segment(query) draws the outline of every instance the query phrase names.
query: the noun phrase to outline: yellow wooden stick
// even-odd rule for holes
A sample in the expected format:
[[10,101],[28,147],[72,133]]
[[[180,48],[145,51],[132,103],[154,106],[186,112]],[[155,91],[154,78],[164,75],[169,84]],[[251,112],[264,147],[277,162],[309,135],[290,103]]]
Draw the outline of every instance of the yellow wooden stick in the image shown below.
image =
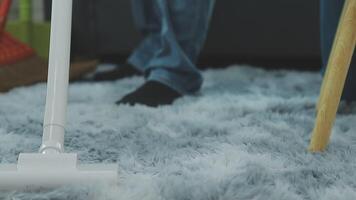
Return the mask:
[[[318,112],[319,108],[320,101],[322,97],[323,96],[325,91],[324,86],[325,88],[326,83],[329,79],[328,80],[328,75],[331,67],[327,67],[325,71],[324,76],[321,87],[319,98],[316,109],[316,112]],[[340,31],[337,31],[335,35],[335,38],[339,38]],[[334,49],[333,47],[330,53],[330,55],[334,55],[336,53],[332,52],[335,51],[335,47]],[[328,60],[328,64],[331,63],[331,59],[335,59],[334,58],[330,56]],[[344,16],[345,14],[346,9],[343,9],[341,16]]]
[[345,3],[343,12],[340,20],[338,30],[334,42],[321,90],[317,111],[317,116],[309,148],[310,152],[317,152],[325,150],[329,142],[331,131],[333,126],[343,90],[349,68],[356,43],[356,0],[346,0]]

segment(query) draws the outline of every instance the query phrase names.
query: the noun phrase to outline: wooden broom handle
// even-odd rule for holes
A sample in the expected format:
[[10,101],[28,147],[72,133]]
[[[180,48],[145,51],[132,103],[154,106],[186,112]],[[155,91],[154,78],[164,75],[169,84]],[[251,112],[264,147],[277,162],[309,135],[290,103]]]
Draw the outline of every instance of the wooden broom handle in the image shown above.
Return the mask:
[[346,0],[335,38],[332,50],[329,59],[327,69],[322,86],[317,111],[317,117],[310,145],[309,150],[313,152],[323,151],[329,142],[331,134],[332,127],[334,123],[339,105],[344,86],[356,43],[356,0]]

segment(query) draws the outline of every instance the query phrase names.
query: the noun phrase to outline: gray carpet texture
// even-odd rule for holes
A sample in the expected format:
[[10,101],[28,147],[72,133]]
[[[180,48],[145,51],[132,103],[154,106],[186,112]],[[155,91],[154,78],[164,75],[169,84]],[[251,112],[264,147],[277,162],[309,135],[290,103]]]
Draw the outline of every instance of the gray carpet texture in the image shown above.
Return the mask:
[[[107,200],[232,200],[305,200],[352,200],[356,199],[356,110],[354,106],[350,112],[338,115],[329,147],[324,154],[308,154],[307,149],[314,122],[315,108],[321,81],[320,74],[312,72],[280,71],[268,71],[247,66],[232,66],[226,69],[204,71],[205,81],[201,92],[194,96],[188,96],[178,100],[171,106],[152,108],[141,106],[115,106],[115,101],[144,82],[139,76],[114,82],[94,83],[75,83],[70,86],[69,97],[67,132],[65,142],[66,152],[78,152],[81,163],[118,163],[119,185],[114,188],[102,185],[92,186],[70,186],[48,191],[17,192],[13,191],[0,193],[0,199],[11,200],[88,200],[92,199]],[[19,152],[37,152],[41,142],[42,126],[46,88],[45,83],[29,87],[14,89],[8,93],[0,94],[0,163],[16,163]]]

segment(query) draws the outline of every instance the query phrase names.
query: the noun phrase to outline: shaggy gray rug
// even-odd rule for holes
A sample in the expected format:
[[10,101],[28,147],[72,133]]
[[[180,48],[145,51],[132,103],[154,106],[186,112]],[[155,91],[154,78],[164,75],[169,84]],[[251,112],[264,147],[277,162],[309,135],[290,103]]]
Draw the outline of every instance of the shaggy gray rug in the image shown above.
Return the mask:
[[[0,199],[12,200],[45,199],[87,200],[92,199],[109,200],[113,199],[136,200],[148,199],[157,200],[225,200],[240,199],[269,200],[286,199],[290,200],[305,199],[356,199],[356,133],[356,112],[339,115],[333,133],[330,146],[324,154],[311,154],[306,151],[313,125],[315,104],[321,79],[318,73],[283,71],[268,71],[242,66],[219,70],[211,70],[204,72],[205,82],[200,95],[186,97],[175,102],[173,106],[166,106],[156,109],[143,106],[115,106],[113,102],[142,83],[143,79],[137,77],[114,82],[90,84],[86,83],[73,84],[70,88],[66,145],[66,150],[70,152],[78,152],[82,163],[103,162],[117,162],[119,167],[120,185],[115,188],[83,186],[62,188],[56,190],[30,193],[11,192],[1,194]],[[0,163],[15,163],[19,152],[36,152],[41,142],[42,125],[45,97],[45,84],[40,84],[32,87],[16,89],[0,96]]]

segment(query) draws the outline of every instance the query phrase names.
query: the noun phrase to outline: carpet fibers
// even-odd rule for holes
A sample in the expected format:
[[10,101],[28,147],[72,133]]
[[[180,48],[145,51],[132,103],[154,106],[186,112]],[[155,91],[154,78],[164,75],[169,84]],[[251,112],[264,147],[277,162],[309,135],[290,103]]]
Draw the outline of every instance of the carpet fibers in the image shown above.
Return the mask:
[[[67,132],[65,143],[66,151],[79,153],[81,163],[110,162],[117,162],[119,169],[120,185],[114,188],[103,186],[87,186],[65,187],[54,190],[22,193],[14,191],[0,193],[0,199],[11,200],[43,200],[47,199],[84,200],[96,199],[105,200],[117,199],[132,200],[231,200],[236,199],[273,200],[282,199],[295,200],[308,199],[313,200],[356,199],[356,116],[355,107],[347,114],[339,114],[334,128],[330,146],[324,154],[310,154],[306,151],[312,130],[315,113],[314,109],[321,80],[320,75],[312,72],[270,71],[244,66],[234,66],[223,70],[211,70],[204,72],[205,82],[200,94],[183,98],[175,102],[173,106],[164,106],[156,109],[143,106],[115,106],[115,101],[142,83],[143,79],[136,77],[113,82],[97,83],[78,83],[70,86]],[[15,163],[19,152],[36,152],[40,146],[45,98],[45,84],[41,84],[30,87],[16,89],[0,95],[0,163]]]

